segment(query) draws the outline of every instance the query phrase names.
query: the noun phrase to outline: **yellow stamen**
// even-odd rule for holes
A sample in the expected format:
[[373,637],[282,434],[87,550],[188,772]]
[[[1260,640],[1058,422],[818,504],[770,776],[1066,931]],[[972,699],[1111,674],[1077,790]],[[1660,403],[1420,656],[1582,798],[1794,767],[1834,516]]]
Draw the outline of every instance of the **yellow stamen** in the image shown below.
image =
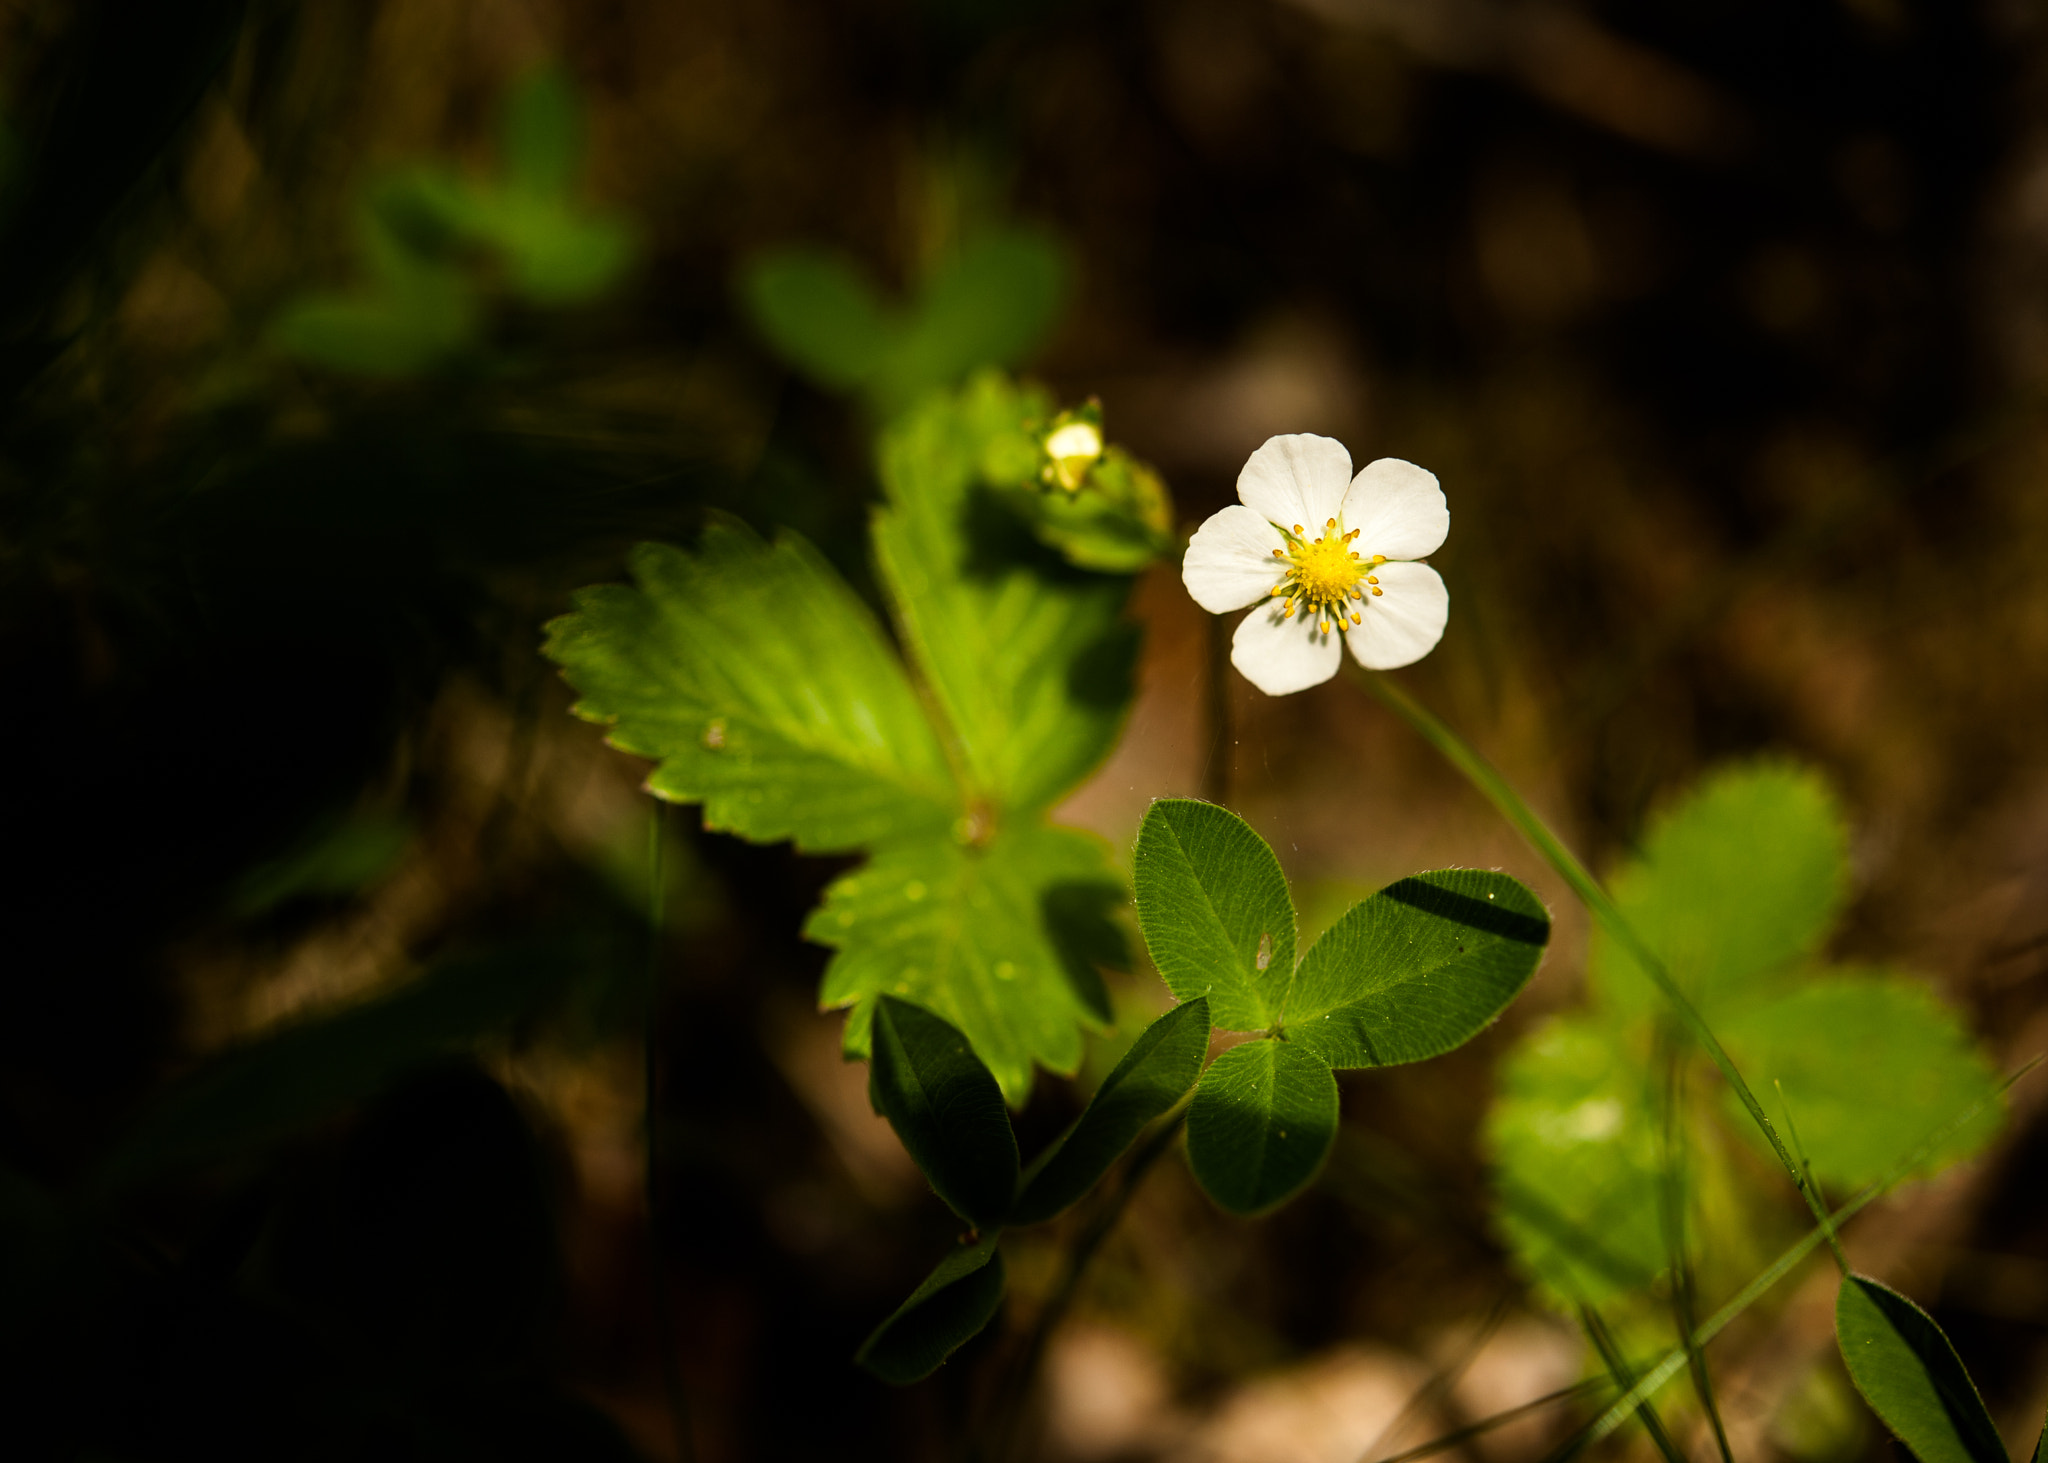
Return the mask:
[[1377,596],[1383,595],[1383,590],[1376,586],[1371,589],[1372,595]]
[[1374,554],[1372,561],[1376,566],[1381,565],[1387,562],[1387,557],[1382,554]]

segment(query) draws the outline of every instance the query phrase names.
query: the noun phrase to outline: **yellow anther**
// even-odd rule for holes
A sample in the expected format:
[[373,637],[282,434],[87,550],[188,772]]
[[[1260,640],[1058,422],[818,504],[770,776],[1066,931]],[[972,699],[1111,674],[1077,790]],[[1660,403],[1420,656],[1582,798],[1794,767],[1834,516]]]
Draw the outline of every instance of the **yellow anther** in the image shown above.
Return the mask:
[[1352,621],[1355,624],[1362,624],[1362,615],[1353,612]]
[[1327,635],[1330,630],[1330,626],[1327,620],[1318,621],[1318,632]]
[[1383,589],[1376,586],[1372,588],[1371,593],[1375,596],[1380,596],[1384,593]]
[[1284,583],[1276,585],[1268,592],[1273,596],[1283,596],[1289,587]]
[[1303,534],[1304,530],[1303,525],[1298,523],[1293,525],[1293,532],[1297,535]]
[[1355,551],[1350,553],[1349,558],[1355,561],[1360,558],[1360,554]]
[[1290,618],[1294,615],[1296,607],[1291,601],[1283,614],[1283,618]]
[[1272,552],[1274,557],[1283,559],[1287,558],[1284,550],[1275,548]]
[[1336,520],[1333,516],[1326,521],[1326,530],[1333,530],[1336,526]]
[[1374,554],[1372,562],[1376,565],[1380,565],[1387,562],[1387,557],[1382,554]]
[[1354,540],[1360,535],[1361,530],[1352,530],[1346,537],[1346,542]]
[[1366,582],[1371,585],[1376,585],[1380,582],[1376,575],[1366,575]]

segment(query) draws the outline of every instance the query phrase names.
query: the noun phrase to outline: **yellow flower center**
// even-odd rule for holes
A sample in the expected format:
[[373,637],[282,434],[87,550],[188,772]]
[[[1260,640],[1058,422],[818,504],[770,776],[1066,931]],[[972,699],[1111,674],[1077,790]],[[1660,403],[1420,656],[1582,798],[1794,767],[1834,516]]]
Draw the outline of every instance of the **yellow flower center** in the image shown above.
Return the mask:
[[1285,617],[1292,617],[1298,612],[1316,617],[1318,633],[1329,634],[1333,620],[1340,629],[1347,619],[1353,624],[1363,623],[1361,611],[1369,596],[1383,595],[1377,576],[1370,571],[1387,562],[1384,555],[1373,555],[1369,560],[1350,547],[1358,532],[1343,533],[1336,518],[1330,518],[1321,534],[1311,541],[1298,523],[1288,535],[1289,548],[1273,550],[1275,557],[1286,563],[1285,576],[1269,593],[1286,601]]

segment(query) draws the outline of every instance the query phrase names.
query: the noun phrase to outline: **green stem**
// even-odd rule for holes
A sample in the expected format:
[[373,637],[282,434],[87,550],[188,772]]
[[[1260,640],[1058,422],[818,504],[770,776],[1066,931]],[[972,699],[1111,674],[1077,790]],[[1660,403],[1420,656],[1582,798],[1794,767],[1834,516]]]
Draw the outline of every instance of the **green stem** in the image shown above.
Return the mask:
[[1566,882],[1609,936],[1623,947],[1670,1004],[1692,1036],[1701,1044],[1736,1094],[1818,1220],[1826,1222],[1826,1208],[1806,1180],[1755,1095],[1700,1013],[1677,985],[1662,962],[1632,928],[1602,886],[1497,769],[1447,725],[1383,674],[1365,673],[1365,686],[1443,755],[1507,819]]
[[665,803],[656,798],[650,823],[648,863],[649,889],[647,919],[649,944],[645,1019],[643,1035],[643,1122],[645,1134],[644,1191],[657,1348],[675,1455],[679,1463],[690,1463],[695,1454],[687,1395],[682,1384],[670,1299],[666,1264],[657,1217],[660,1166],[658,1056],[662,939],[666,900],[663,859]]

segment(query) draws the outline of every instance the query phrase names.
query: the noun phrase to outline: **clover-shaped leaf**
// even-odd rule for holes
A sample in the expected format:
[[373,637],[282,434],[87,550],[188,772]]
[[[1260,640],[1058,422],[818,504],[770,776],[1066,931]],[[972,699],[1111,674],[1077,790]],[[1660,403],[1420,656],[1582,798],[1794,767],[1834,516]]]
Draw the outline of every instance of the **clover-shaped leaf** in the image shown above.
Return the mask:
[[1254,1215],[1278,1206],[1313,1178],[1334,1142],[1338,1095],[1331,1069],[1390,1065],[1433,1057],[1461,1045],[1493,1021],[1533,975],[1548,939],[1550,923],[1541,903],[1520,883],[1499,872],[1445,869],[1399,881],[1353,908],[1296,963],[1295,911],[1284,875],[1271,849],[1241,818],[1215,805],[1182,798],[1154,802],[1140,830],[1135,858],[1138,915],[1156,967],[1182,999],[1205,998],[1218,1027],[1263,1032],[1266,1039],[1234,1047],[1204,1073],[1188,1116],[1190,1166],[1211,1197],[1230,1211]]

